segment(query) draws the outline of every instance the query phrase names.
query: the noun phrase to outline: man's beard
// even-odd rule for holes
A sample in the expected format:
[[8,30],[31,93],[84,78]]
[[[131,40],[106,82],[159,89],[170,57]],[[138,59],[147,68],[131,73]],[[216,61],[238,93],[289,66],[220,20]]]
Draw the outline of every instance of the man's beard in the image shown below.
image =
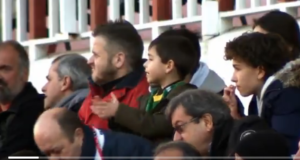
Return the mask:
[[102,77],[101,79],[96,76],[97,77],[93,77],[93,81],[97,83],[98,85],[107,83],[113,80],[115,80],[115,76],[117,72],[117,71],[110,63],[105,69],[103,72],[101,77]]
[[[4,80],[0,79],[0,103],[7,103],[12,101],[15,96],[15,95],[11,89],[10,90],[7,84]],[[19,86],[14,86],[17,87]]]

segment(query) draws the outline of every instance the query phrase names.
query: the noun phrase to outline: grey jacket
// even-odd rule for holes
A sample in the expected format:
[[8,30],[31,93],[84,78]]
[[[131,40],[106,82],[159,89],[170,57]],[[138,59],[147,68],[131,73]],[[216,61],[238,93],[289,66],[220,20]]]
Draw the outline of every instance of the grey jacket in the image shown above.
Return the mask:
[[79,110],[82,104],[89,92],[89,89],[82,89],[75,91],[69,96],[61,100],[56,106],[61,107],[65,107],[77,113]]

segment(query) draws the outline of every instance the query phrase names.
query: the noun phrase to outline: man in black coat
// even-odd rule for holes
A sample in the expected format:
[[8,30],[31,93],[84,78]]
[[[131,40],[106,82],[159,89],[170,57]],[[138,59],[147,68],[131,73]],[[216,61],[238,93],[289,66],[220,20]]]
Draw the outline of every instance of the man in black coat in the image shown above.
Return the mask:
[[0,44],[0,158],[6,157],[22,150],[30,150],[38,152],[38,150],[33,139],[33,127],[36,120],[43,111],[43,96],[39,95],[35,88],[28,82],[29,70],[29,59],[25,50],[22,45],[15,41],[5,41]]

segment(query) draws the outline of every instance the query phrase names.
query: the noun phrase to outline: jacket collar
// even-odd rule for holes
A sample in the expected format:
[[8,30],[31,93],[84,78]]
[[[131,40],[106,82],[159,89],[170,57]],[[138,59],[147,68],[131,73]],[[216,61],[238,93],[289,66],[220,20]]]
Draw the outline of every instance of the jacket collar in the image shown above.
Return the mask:
[[83,88],[85,89],[80,89],[75,91],[68,96],[64,98],[58,103],[55,105],[58,107],[67,107],[69,109],[74,105],[79,102],[85,99],[89,92],[89,89],[87,88]]
[[275,74],[276,79],[277,79],[282,83],[284,87],[295,87],[299,88],[300,87],[300,83],[299,79],[300,75],[300,59],[296,59],[296,60],[290,62],[285,65],[285,67]]
[[80,157],[82,157],[81,160],[83,160],[87,159],[91,157],[94,157],[96,153],[96,147],[95,147],[96,145],[94,139],[94,134],[92,129],[87,126],[85,126],[83,127],[84,137],[82,146],[81,155]]
[[[138,84],[145,74],[145,71],[143,66],[141,64],[140,66],[136,68],[136,69],[125,76],[113,87],[116,89],[129,88],[133,88]],[[93,81],[91,77],[89,77],[89,81],[91,86],[94,87],[98,87],[102,88],[101,87],[106,84],[97,84]]]
[[38,94],[42,99],[44,96],[45,95],[40,95],[30,82],[27,82],[21,92],[16,96],[12,102],[10,108],[6,111],[10,112],[14,112],[15,113],[22,109],[23,108],[19,108],[23,105],[20,105],[27,102],[27,101],[31,101],[37,97]]

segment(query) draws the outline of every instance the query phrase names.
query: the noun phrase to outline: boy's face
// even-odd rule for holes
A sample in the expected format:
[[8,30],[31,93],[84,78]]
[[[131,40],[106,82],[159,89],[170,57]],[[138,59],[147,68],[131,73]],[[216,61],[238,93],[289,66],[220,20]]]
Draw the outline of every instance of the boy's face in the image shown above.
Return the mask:
[[261,90],[262,86],[263,86],[265,73],[264,70],[258,67],[259,68],[254,68],[250,66],[243,62],[236,59],[234,59],[232,60],[234,71],[232,78],[232,82],[236,83],[236,86],[241,95],[245,97],[254,94],[256,94]]
[[156,49],[155,47],[151,47],[148,52],[148,59],[144,64],[146,75],[148,83],[155,84],[160,84],[161,80],[165,77],[167,73],[166,69],[166,65],[162,63],[160,58],[157,54]]

